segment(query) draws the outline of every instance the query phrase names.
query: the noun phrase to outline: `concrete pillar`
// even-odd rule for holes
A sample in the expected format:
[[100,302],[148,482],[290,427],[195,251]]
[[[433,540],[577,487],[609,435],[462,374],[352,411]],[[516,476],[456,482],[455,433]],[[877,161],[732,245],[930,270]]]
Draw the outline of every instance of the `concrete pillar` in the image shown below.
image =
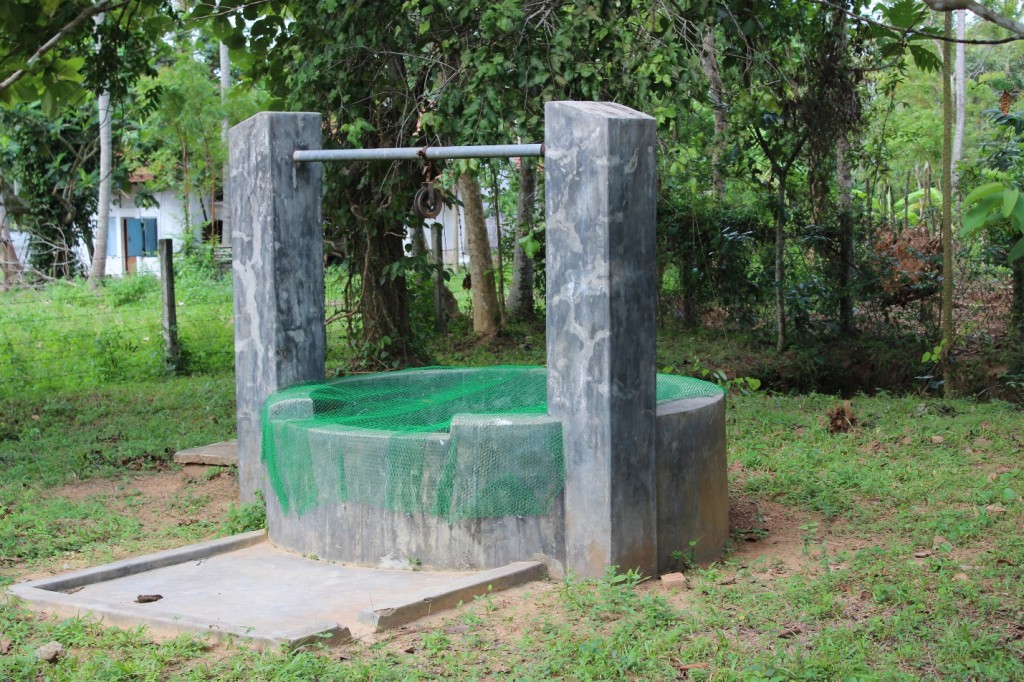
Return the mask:
[[655,452],[656,369],[655,358],[656,322],[656,126],[653,118],[623,106],[609,103],[548,102],[545,113],[545,129],[548,410],[563,422],[566,475],[565,502],[567,567],[582,576],[601,576],[609,565],[655,574],[657,567],[656,467]]
[[321,115],[313,113],[283,113],[263,112],[233,127],[229,134],[230,193],[229,198],[233,270],[239,478],[242,501],[254,501],[256,490],[265,490],[265,471],[260,460],[262,406],[269,393],[294,383],[324,379],[325,347],[324,289],[322,233],[322,165],[317,163],[294,164],[290,156],[295,149],[319,149],[321,145]]

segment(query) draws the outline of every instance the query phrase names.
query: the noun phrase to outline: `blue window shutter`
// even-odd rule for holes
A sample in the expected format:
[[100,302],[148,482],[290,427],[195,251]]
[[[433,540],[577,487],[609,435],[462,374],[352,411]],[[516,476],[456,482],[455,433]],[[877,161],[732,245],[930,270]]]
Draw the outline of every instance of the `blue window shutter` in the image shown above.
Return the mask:
[[106,253],[107,257],[118,257],[118,241],[117,218],[110,217],[108,221],[108,232]]
[[138,219],[128,219],[125,221],[127,238],[126,251],[126,257],[139,257],[143,255],[144,243],[142,220]]
[[145,255],[155,255],[157,251],[157,218],[145,218],[142,220],[143,226],[143,248]]

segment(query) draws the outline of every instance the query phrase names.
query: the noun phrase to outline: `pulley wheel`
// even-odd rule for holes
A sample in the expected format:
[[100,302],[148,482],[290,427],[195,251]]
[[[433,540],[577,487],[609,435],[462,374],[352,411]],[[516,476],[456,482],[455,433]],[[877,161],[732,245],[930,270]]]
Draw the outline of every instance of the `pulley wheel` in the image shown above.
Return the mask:
[[418,214],[425,218],[434,218],[440,214],[443,204],[440,191],[430,184],[426,184],[418,190],[414,198],[414,208]]

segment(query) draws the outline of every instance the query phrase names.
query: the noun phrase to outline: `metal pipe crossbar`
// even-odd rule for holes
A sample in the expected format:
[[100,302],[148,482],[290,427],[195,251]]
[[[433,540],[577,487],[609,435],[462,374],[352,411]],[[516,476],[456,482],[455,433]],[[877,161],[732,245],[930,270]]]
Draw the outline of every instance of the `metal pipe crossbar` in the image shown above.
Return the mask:
[[544,157],[544,149],[542,144],[510,144],[502,145],[449,146],[365,149],[311,150],[294,150],[292,157],[294,162],[361,161],[382,161],[432,159],[506,158],[519,157]]

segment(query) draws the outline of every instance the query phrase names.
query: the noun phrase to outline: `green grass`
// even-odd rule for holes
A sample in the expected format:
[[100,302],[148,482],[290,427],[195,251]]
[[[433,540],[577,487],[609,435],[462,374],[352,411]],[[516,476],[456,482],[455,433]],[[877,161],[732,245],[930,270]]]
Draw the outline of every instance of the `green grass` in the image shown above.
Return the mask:
[[[159,379],[164,373],[160,280],[148,274],[107,280],[102,289],[93,292],[84,281],[58,281],[40,290],[16,290],[0,293],[0,384],[7,389],[50,389],[58,392],[71,387],[87,387],[107,383]],[[216,374],[231,370],[233,359],[233,327],[231,279],[215,280],[199,275],[185,263],[181,263],[176,283],[176,308],[183,372]]]
[[43,390],[0,396],[0,462],[5,474],[1,485],[28,482],[33,486],[53,486],[77,479],[112,475],[128,469],[152,469],[161,463],[166,464],[177,450],[234,437],[234,377],[196,376],[107,385],[86,389]]
[[[11,653],[0,657],[0,678],[26,679],[42,673],[51,679],[485,679],[673,679],[686,664],[688,680],[951,679],[1015,680],[1024,678],[1024,591],[1019,578],[1024,555],[1019,529],[1024,509],[1018,493],[1024,489],[1019,408],[1007,404],[878,397],[852,401],[860,425],[852,433],[829,434],[826,415],[839,401],[826,396],[786,397],[759,395],[731,397],[728,412],[733,494],[742,502],[779,506],[795,516],[797,567],[773,555],[773,542],[785,535],[770,523],[753,556],[748,542],[717,564],[688,572],[693,588],[680,596],[631,574],[596,580],[567,580],[518,599],[494,595],[474,601],[436,626],[345,648],[342,661],[335,651],[309,647],[293,652],[224,651],[190,636],[152,645],[144,632],[109,630],[85,621],[39,621],[13,603],[0,607],[0,632],[13,640]],[[111,388],[87,420],[97,430],[63,429],[71,445],[32,464],[31,453],[57,450],[59,422],[97,397],[65,395],[59,419],[31,400],[4,403],[4,415],[35,424],[50,446],[37,450],[21,441],[4,441],[2,451],[16,472],[3,488],[2,555],[22,557],[38,570],[59,565],[71,551],[97,557],[127,542],[144,544],[130,518],[106,519],[94,502],[71,503],[47,496],[47,489],[68,478],[57,463],[96,443],[128,453],[146,452],[156,442],[181,443],[151,420],[145,428],[128,429],[120,415],[157,388],[171,402],[163,416],[175,424],[215,425],[205,408],[188,399],[201,380],[171,380],[148,386]],[[33,661],[34,648],[53,639],[73,648],[71,657],[53,666]],[[201,499],[186,494],[177,502],[184,509],[201,509]],[[117,444],[101,442],[114,426],[124,436]],[[118,467],[101,464],[91,474],[112,474]],[[232,520],[245,526],[247,511],[238,508]],[[208,431],[195,440],[213,440],[221,436]]]
[[[853,399],[857,427],[848,433],[829,433],[828,414],[840,401],[827,395],[783,396],[763,394],[730,397],[727,415],[733,506],[759,509],[721,562],[687,571],[693,589],[679,594],[632,574],[538,585],[526,596],[487,595],[435,622],[336,650],[315,647],[266,652],[216,646],[197,636],[154,644],[144,630],[118,630],[80,619],[41,619],[12,602],[0,602],[0,663],[0,680],[194,680],[619,679],[809,680],[1024,679],[1024,543],[1019,532],[1024,515],[1021,409],[1016,405],[877,396]],[[141,475],[166,468],[174,450],[233,437],[235,382],[223,354],[230,346],[230,296],[223,284],[184,277],[182,301],[219,312],[184,334],[186,349],[202,360],[188,376],[164,377],[157,346],[112,355],[110,372],[90,357],[102,332],[131,340],[118,326],[90,327],[71,313],[109,316],[137,329],[157,307],[151,280],[114,282],[99,295],[71,285],[0,296],[0,338],[13,339],[20,375],[0,363],[0,585],[22,577],[257,527],[264,521],[259,507],[240,505],[217,517],[201,489],[184,489],[167,510],[196,521],[145,530],[132,510],[147,507],[145,496],[132,494]],[[448,337],[430,341],[437,362],[458,365],[543,363],[543,326],[515,326],[509,336],[480,343],[463,320]],[[756,366],[750,347],[706,333],[691,336],[664,330],[659,340],[659,364],[686,373]],[[126,496],[118,515],[103,496],[70,499],[59,492],[69,482],[98,477],[113,478]],[[66,645],[70,655],[55,665],[35,660],[34,648],[53,640]],[[63,360],[29,363],[35,351],[61,352]]]

